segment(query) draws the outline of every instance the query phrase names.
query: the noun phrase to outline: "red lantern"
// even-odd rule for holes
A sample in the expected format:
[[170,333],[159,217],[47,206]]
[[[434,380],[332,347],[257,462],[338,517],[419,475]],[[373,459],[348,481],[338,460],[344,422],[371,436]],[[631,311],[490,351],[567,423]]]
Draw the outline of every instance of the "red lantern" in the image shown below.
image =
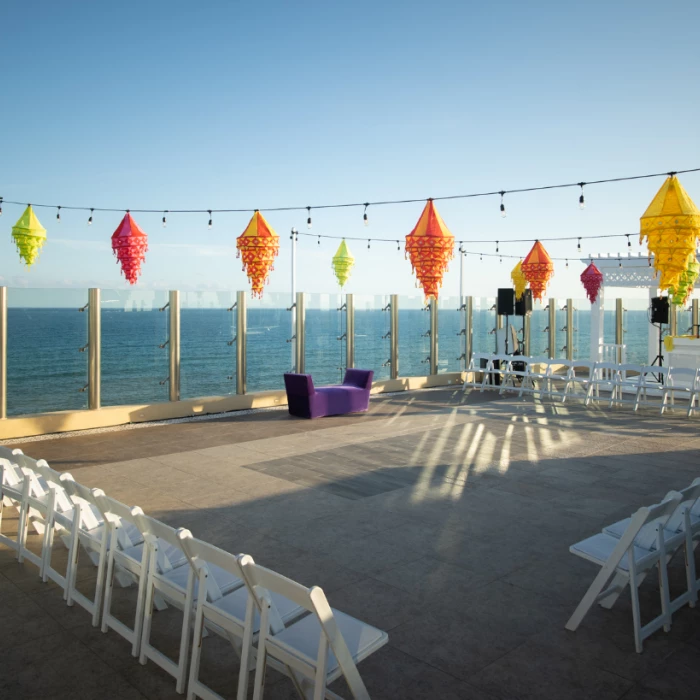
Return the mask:
[[274,258],[278,255],[279,245],[279,237],[269,225],[261,214],[256,210],[246,229],[237,239],[238,256],[242,258],[243,267],[252,285],[252,296],[262,298],[263,288],[269,274],[273,269]]
[[595,303],[598,296],[599,291],[602,286],[604,277],[600,270],[591,262],[587,268],[583,272],[580,277],[582,283],[586,290],[587,296],[591,304]]
[[544,297],[547,285],[554,272],[554,266],[550,257],[542,244],[537,240],[533,247],[522,263],[521,268],[522,272],[529,283],[534,299],[541,301]]
[[128,211],[111,237],[113,251],[120,264],[124,275],[131,285],[136,283],[141,271],[141,265],[145,258],[145,254],[148,249],[147,236],[134,221]]
[[453,257],[454,237],[447,228],[436,209],[432,200],[428,200],[419,220],[412,232],[406,236],[406,251],[418,280],[424,291],[426,298],[431,296],[437,299],[439,289],[449,261]]

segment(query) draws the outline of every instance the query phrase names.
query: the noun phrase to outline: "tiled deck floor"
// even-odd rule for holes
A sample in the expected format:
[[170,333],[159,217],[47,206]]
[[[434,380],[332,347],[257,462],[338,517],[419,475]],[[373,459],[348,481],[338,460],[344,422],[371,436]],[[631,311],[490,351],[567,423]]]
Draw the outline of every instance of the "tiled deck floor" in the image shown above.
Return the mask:
[[[569,554],[567,546],[700,475],[700,418],[688,421],[681,413],[661,419],[654,411],[633,415],[628,407],[609,410],[436,390],[374,399],[369,415],[302,421],[279,411],[201,422],[72,437],[23,445],[25,451],[118,498],[231,551],[250,553],[255,559],[305,583],[322,585],[332,605],[390,632],[390,644],[359,666],[371,695],[376,699],[530,698],[534,700],[700,698],[700,610],[685,608],[675,615],[672,631],[650,637],[641,656],[634,653],[629,595],[623,596],[612,610],[594,609],[575,634],[563,626],[597,570]],[[83,609],[66,607],[56,586],[39,583],[35,567],[18,565],[7,549],[0,552],[0,698],[175,698],[174,682],[151,663],[142,668],[119,636],[93,630]],[[233,697],[237,663],[228,646],[216,638],[205,639],[204,673],[225,696]],[[156,633],[166,649],[175,650],[180,613],[169,610],[156,614]],[[270,678],[266,699],[293,697],[286,679]],[[643,613],[656,610],[656,583],[649,579],[643,585]],[[672,584],[683,585],[683,565],[674,561]],[[121,605],[127,611],[133,591],[120,591]],[[95,570],[83,570],[86,585]]]

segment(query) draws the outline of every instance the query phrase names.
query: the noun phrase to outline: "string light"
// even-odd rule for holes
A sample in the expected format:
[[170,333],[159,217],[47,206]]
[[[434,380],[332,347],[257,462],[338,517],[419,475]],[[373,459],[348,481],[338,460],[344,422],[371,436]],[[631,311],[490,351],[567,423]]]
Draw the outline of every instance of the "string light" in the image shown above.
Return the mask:
[[312,207],[308,206],[306,207],[308,215],[307,222],[307,226],[310,230],[312,227],[311,208]]
[[93,214],[94,210],[92,207],[90,210],[90,215],[87,222],[88,225],[92,225],[93,221]]
[[496,253],[499,253],[499,242],[497,239],[496,244]]
[[397,251],[400,251],[401,250],[400,245],[400,241],[398,240],[396,241],[397,245]]
[[318,239],[318,241],[317,242],[320,247],[321,241],[321,237],[319,234]]
[[585,209],[584,187],[585,183],[583,182],[579,182],[581,183],[578,183],[581,189],[581,193],[579,197],[579,206],[581,210]]
[[368,220],[367,209],[369,205],[369,203],[365,203],[364,206],[364,212],[363,217],[364,225],[368,227]]
[[166,217],[167,211],[166,209],[163,213],[162,221],[162,225],[164,229],[167,225]]
[[627,234],[627,247],[630,248],[632,247],[629,234]]
[[502,265],[503,260],[502,256],[500,256],[499,261]]
[[2,216],[2,209],[3,197],[0,197],[0,216]]
[[567,258],[565,262],[565,266],[567,269],[569,265],[568,264],[568,259]]
[[581,237],[578,238],[577,248],[580,253],[581,250]]
[[60,212],[61,208],[59,205],[57,208],[57,212],[56,217],[57,223],[60,223],[61,221],[61,217]]
[[622,262],[620,258],[618,258],[619,266],[619,268],[622,268]]
[[505,208],[504,199],[505,191],[500,191],[499,193],[501,197],[501,201],[500,206],[501,217],[504,218],[506,217],[506,212]]
[[208,214],[209,214],[208,227],[210,229],[211,229],[213,225],[212,212],[211,210],[207,210]]
[[483,255],[484,254],[480,253],[480,261],[483,261]]
[[370,245],[371,239],[368,239],[367,248],[370,249]]

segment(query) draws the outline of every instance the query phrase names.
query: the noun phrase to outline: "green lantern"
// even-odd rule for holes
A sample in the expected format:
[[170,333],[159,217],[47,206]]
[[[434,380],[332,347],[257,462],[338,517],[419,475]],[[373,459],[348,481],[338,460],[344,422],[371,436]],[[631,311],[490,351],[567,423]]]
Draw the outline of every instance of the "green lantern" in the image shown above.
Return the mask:
[[343,287],[348,280],[353,266],[356,261],[350,252],[345,240],[343,239],[337,251],[332,260],[332,266],[341,288]]
[[694,285],[700,273],[700,265],[695,261],[691,261],[686,269],[681,276],[678,284],[672,290],[672,302],[678,306],[684,306],[693,291]]
[[23,214],[12,229],[12,235],[21,259],[26,265],[29,269],[37,259],[46,240],[46,229],[41,225],[32,208],[29,204]]

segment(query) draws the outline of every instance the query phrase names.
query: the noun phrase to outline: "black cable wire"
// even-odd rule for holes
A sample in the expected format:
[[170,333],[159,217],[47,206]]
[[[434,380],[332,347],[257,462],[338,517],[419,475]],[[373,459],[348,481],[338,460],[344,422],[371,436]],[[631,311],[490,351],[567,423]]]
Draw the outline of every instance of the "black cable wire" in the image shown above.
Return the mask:
[[[473,193],[424,198],[417,198],[397,200],[385,200],[370,202],[365,201],[348,203],[277,207],[265,207],[226,209],[167,209],[169,213],[189,213],[193,214],[214,213],[253,213],[257,211],[275,212],[294,211],[305,211],[321,209],[330,209],[393,205],[419,203],[427,201],[442,201],[472,198],[550,190],[593,185],[645,179],[658,177],[700,172],[699,168],[631,176],[600,179],[589,181],[520,188]],[[104,208],[81,206],[70,206],[60,205],[61,209],[79,211],[154,213],[162,214],[165,208],[150,209]],[[31,204],[38,208],[58,208],[57,204]],[[3,203],[26,206],[26,202],[5,199]]]

